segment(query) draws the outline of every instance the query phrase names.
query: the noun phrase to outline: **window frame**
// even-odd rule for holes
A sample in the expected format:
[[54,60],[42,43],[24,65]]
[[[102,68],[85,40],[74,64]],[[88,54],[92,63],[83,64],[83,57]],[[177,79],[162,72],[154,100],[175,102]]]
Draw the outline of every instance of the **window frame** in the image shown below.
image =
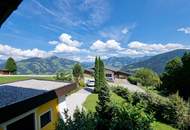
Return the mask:
[[[52,110],[51,108],[49,109],[48,110],[44,112],[39,115],[39,122],[38,120],[39,124],[39,129],[40,129],[44,128],[47,124],[51,123],[53,119]],[[44,126],[42,128],[41,123],[41,117],[45,114],[47,113],[50,112],[50,122],[49,122]]]
[[7,130],[7,126],[11,124],[20,120],[21,119],[26,117],[31,114],[34,114],[34,123],[35,127],[34,125],[35,130],[37,130],[37,117],[36,110],[34,109],[32,110],[31,110],[28,112],[22,114],[4,123],[0,124],[1,127],[5,130]]

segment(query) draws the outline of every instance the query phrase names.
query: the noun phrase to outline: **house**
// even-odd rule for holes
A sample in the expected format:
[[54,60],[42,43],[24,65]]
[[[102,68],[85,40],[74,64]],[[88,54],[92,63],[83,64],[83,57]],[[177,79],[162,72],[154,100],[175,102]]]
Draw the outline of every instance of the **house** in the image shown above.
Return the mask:
[[8,70],[4,69],[0,69],[0,75],[10,75],[12,73]]
[[58,119],[60,117],[64,120],[64,116],[63,112],[66,107],[65,98],[68,93],[69,92],[76,88],[76,84],[72,83],[68,83],[52,81],[38,80],[30,79],[32,80],[19,81],[12,83],[0,85],[0,130],[54,130]]
[[[129,75],[130,77],[130,73],[122,71],[118,69],[111,67],[106,66],[105,69],[105,75],[106,79],[110,81],[114,81],[116,79],[127,79],[128,77]],[[92,68],[88,68],[84,70],[84,73],[90,75],[92,75],[93,77],[94,71],[95,68],[93,66]]]

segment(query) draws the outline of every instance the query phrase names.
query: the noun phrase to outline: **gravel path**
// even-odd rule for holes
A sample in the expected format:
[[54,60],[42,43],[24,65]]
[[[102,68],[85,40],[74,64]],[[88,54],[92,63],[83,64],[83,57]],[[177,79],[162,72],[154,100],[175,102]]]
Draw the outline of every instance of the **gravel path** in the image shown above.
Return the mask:
[[72,116],[77,106],[80,110],[82,109],[82,105],[85,101],[88,95],[89,96],[93,90],[93,88],[89,88],[87,87],[85,88],[84,88],[78,91],[77,92],[70,95],[66,97],[66,105],[69,111],[68,112],[69,115]]

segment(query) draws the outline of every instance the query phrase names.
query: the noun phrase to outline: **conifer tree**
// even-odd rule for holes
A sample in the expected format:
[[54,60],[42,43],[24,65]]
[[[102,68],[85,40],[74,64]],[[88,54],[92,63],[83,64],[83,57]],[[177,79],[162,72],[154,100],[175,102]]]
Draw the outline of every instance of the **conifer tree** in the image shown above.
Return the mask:
[[99,59],[97,56],[95,59],[95,71],[94,69],[95,73],[94,75],[95,81],[95,92],[98,92],[99,90],[99,85],[100,87],[99,82]]
[[109,122],[112,116],[112,112],[109,105],[110,105],[110,95],[108,86],[105,79],[104,70],[104,65],[103,61],[99,58],[99,88],[100,88],[98,92],[98,99],[99,99],[97,103],[96,109],[96,113],[99,118],[98,124],[97,126],[98,128],[96,129],[101,129],[105,130],[109,128]]

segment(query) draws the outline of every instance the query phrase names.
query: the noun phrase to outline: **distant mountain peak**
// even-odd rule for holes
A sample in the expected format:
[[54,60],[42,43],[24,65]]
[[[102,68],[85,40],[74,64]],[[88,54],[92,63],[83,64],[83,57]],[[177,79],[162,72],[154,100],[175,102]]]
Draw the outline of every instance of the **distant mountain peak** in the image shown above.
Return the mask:
[[189,49],[179,49],[175,50],[168,52],[156,55],[146,60],[139,62],[130,64],[123,67],[122,68],[123,71],[125,71],[129,70],[143,67],[152,69],[153,70],[158,73],[162,73],[164,70],[166,63],[172,59],[178,56],[178,57],[182,57],[186,51],[190,51]]

